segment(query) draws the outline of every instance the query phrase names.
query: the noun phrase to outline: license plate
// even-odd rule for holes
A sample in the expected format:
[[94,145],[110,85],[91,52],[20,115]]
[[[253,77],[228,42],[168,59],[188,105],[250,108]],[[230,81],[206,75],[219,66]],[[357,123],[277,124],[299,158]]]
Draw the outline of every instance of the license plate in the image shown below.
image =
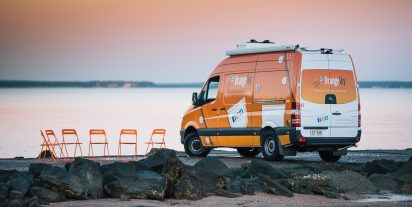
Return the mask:
[[322,136],[322,131],[320,130],[311,130],[310,132],[310,136]]

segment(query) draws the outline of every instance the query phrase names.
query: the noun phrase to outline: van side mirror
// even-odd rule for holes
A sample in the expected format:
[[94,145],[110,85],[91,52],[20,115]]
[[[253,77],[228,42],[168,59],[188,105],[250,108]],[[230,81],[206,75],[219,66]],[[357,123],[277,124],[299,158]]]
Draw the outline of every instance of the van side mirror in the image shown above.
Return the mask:
[[192,104],[196,106],[200,105],[199,104],[198,96],[197,92],[194,92],[192,95]]

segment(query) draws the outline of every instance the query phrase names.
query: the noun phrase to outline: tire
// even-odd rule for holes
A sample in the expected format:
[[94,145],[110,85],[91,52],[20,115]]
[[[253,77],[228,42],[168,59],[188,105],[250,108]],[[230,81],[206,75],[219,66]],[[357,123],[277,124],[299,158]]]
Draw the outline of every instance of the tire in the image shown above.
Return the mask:
[[279,152],[279,143],[278,139],[276,135],[273,131],[264,131],[261,136],[261,151],[265,159],[265,160],[272,161],[278,161],[282,160],[284,156]]
[[243,148],[237,148],[238,153],[244,157],[248,157],[250,158],[254,157],[260,153],[260,148],[256,148],[247,147]]
[[208,155],[212,148],[207,148],[203,147],[201,142],[200,138],[197,133],[192,132],[187,135],[186,135],[184,143],[185,152],[191,157],[205,157]]
[[328,162],[334,162],[338,161],[341,157],[341,155],[333,155],[333,151],[319,151],[319,155],[323,161]]

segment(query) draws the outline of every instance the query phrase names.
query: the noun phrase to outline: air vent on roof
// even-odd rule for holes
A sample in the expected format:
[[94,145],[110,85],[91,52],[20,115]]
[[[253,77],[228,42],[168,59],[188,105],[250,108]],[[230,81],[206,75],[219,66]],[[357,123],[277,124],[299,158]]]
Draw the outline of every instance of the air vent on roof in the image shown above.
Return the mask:
[[298,49],[300,45],[278,45],[268,40],[264,40],[263,42],[259,42],[251,38],[250,42],[242,43],[237,45],[235,49],[226,51],[226,55],[232,56],[236,55],[251,54],[260,53],[264,53],[280,51],[293,51]]

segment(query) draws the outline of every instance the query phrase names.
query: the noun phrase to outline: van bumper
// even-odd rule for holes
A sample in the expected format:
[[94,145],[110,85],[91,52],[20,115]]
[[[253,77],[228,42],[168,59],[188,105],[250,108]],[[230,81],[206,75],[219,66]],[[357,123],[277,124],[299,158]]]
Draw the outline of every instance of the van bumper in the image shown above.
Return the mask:
[[[289,129],[276,130],[277,134],[282,135],[287,133],[288,131],[291,144],[291,146],[293,146],[303,150],[316,150],[328,148],[334,148],[334,149],[351,146],[355,146],[360,140],[361,136],[361,130],[358,130],[357,136],[353,137],[306,137],[302,136],[301,131],[296,129],[297,128],[287,128]],[[304,138],[305,142],[298,142],[299,137],[300,138]]]

